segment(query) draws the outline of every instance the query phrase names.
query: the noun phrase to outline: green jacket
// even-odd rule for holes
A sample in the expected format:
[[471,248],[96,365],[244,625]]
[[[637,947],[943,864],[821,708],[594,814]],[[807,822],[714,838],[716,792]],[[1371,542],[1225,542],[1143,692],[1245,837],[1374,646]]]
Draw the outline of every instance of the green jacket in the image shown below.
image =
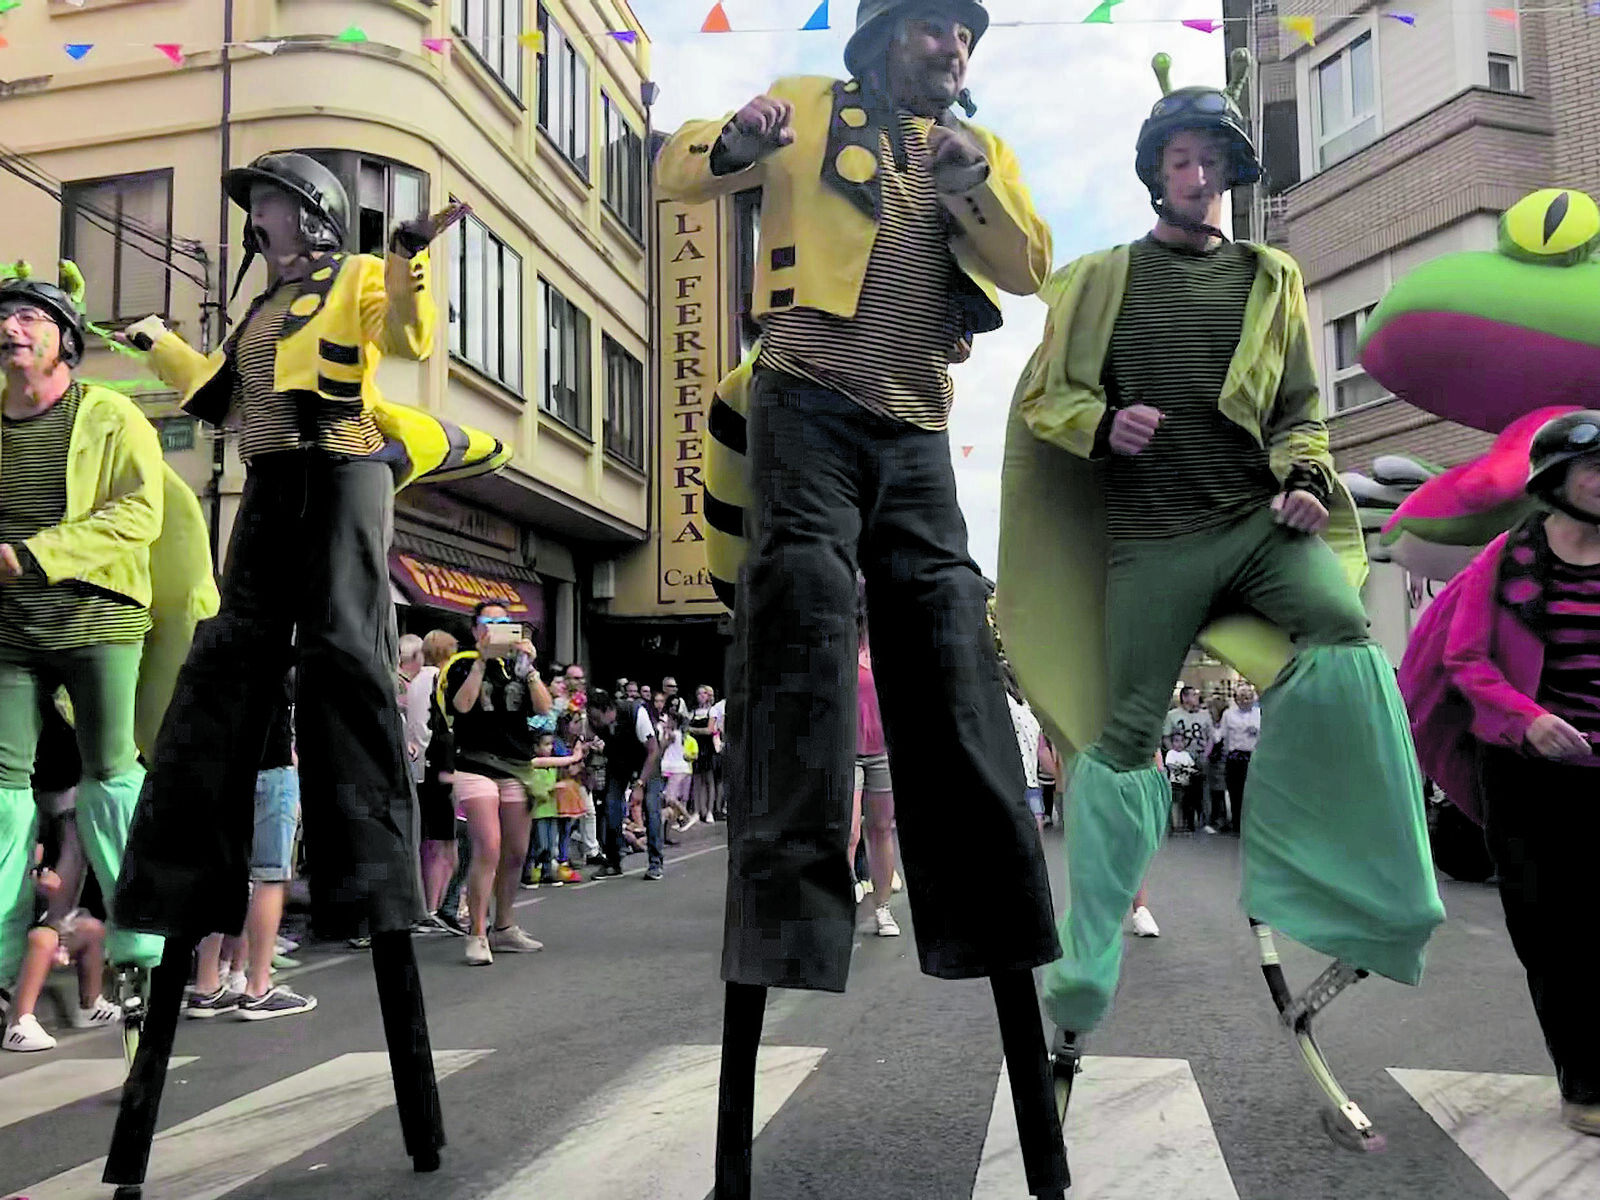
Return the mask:
[[[1019,380],[1010,414],[1003,474],[997,609],[1009,661],[1057,748],[1067,755],[1096,739],[1107,715],[1104,592],[1108,541],[1098,475],[1089,460],[1107,403],[1102,375],[1129,276],[1130,248],[1122,246],[1078,259],[1056,274],[1042,292],[1051,307],[1043,340]],[[1369,569],[1359,517],[1333,463],[1322,413],[1302,278],[1292,258],[1269,247],[1254,246],[1259,268],[1245,311],[1244,330],[1218,402],[1222,412],[1268,449],[1272,468],[1281,481],[1297,463],[1320,471],[1332,492],[1331,524],[1324,538],[1340,557],[1351,585],[1360,589]],[[1203,633],[1200,643],[1261,686],[1269,685],[1293,653],[1284,633],[1252,615],[1224,618]]]
[[165,503],[165,465],[158,433],[130,399],[108,388],[86,387],[71,436],[66,482],[66,511],[61,523],[41,531],[24,543],[52,585],[71,579],[102,588],[148,608],[152,598],[150,548],[162,531]]

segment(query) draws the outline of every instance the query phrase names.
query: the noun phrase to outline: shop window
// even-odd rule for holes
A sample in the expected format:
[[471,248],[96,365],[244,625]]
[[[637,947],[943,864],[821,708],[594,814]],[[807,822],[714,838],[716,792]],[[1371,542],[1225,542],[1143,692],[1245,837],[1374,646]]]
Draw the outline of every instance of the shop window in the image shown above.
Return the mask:
[[167,170],[62,185],[62,256],[77,263],[86,282],[85,302],[89,319],[102,324],[130,323],[152,314],[168,315],[170,307],[172,172]]
[[541,280],[543,307],[543,344],[544,380],[542,408],[563,423],[588,437],[591,429],[591,378],[590,318],[549,283]]

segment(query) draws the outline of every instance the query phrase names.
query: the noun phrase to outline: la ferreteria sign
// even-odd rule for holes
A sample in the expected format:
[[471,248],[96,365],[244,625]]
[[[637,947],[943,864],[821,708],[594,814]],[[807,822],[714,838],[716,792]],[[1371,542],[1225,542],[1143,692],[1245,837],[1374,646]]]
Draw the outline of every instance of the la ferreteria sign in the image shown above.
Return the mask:
[[722,206],[714,203],[695,205],[660,203],[658,209],[661,284],[659,296],[659,425],[657,433],[656,564],[657,601],[663,605],[720,607],[712,589],[706,561],[706,529],[703,507],[706,426],[713,393],[724,369],[724,236]]

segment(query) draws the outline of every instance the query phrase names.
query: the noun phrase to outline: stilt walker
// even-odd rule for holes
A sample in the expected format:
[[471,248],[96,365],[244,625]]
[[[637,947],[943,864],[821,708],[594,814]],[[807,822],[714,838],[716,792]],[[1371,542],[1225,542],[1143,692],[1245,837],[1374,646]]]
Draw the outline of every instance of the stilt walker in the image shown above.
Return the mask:
[[350,225],[349,200],[336,176],[306,155],[279,152],[227,173],[225,191],[247,213],[243,276],[258,253],[268,261],[268,286],[218,353],[203,357],[152,317],[128,331],[157,374],[184,397],[186,411],[216,424],[235,414],[248,473],[223,579],[220,613],[199,627],[160,733],[133,825],[115,904],[133,928],[167,936],[166,952],[154,977],[148,1022],[127,1086],[104,1177],[127,1200],[143,1185],[190,955],[204,934],[243,927],[246,909],[255,776],[273,710],[289,667],[298,670],[297,739],[315,929],[326,938],[371,935],[373,962],[406,1150],[418,1172],[437,1169],[444,1135],[410,927],[424,915],[419,876],[417,807],[393,682],[398,641],[386,570],[394,491],[414,480],[455,477],[495,469],[509,457],[498,443],[380,398],[376,368],[384,353],[420,361],[432,350],[435,318],[427,246],[466,211],[460,205],[398,225],[385,258],[342,253]]
[[[1420,778],[1393,667],[1371,638],[1358,591],[1368,569],[1357,515],[1328,451],[1300,271],[1290,257],[1268,247],[1229,242],[1218,228],[1224,192],[1257,181],[1261,168],[1236,104],[1249,69],[1249,52],[1236,52],[1229,88],[1170,88],[1166,55],[1154,63],[1163,94],[1140,131],[1135,165],[1159,218],[1148,238],[1074,261],[1050,282],[1047,333],[1017,388],[1007,437],[998,592],[1000,626],[1023,687],[1058,748],[1074,754],[1065,831],[1071,894],[1061,927],[1064,958],[1045,972],[1045,1008],[1059,1026],[1056,1055],[1063,1116],[1083,1039],[1106,1017],[1119,976],[1125,916],[1167,829],[1171,790],[1153,759],[1171,690],[1196,640],[1263,688],[1263,730],[1245,794],[1243,898],[1272,998],[1327,1103],[1324,1125],[1341,1146],[1379,1150],[1383,1139],[1335,1081],[1311,1034],[1315,1013],[1368,971],[1414,985],[1420,980],[1426,943],[1443,916],[1429,857]],[[1272,940],[1273,928],[1337,961],[1299,998],[1290,993]]]
[[[710,564],[726,597],[747,535],[752,550],[738,578],[728,732],[730,863],[722,976],[727,984],[716,1171],[716,1200],[749,1198],[756,1057],[769,987],[844,991],[854,930],[853,876],[848,857],[855,720],[857,569],[864,573],[881,705],[897,791],[915,798],[898,823],[921,969],[944,979],[988,977],[994,989],[1031,1194],[1058,1200],[1070,1183],[1061,1132],[1053,1114],[1045,1043],[1031,970],[1058,957],[1046,870],[1017,757],[991,753],[1014,738],[985,611],[987,589],[970,556],[956,493],[946,423],[953,392],[948,366],[967,339],[1000,326],[997,289],[1033,295],[1049,274],[1051,235],[1033,207],[1014,156],[993,134],[951,115],[952,104],[973,111],[964,83],[967,60],[990,22],[979,0],[864,0],[845,57],[850,79],[785,78],[729,118],[686,124],[661,151],[658,177],[664,194],[693,202],[760,186],[764,211],[752,316],[762,325],[761,350],[719,389],[712,413],[707,513],[718,541]],[[985,828],[1000,859],[980,895],[947,871],[953,797],[960,797],[961,824]]]

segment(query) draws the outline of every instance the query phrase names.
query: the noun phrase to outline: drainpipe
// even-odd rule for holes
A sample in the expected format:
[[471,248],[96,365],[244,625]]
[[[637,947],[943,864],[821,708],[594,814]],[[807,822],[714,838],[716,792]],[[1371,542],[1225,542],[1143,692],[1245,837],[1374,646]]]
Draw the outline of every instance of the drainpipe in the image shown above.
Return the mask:
[[[224,0],[223,19],[223,42],[220,61],[221,73],[220,153],[222,172],[231,169],[232,47],[234,35],[235,0]],[[220,346],[226,338],[228,319],[227,313],[230,260],[229,233],[230,203],[226,193],[222,192],[219,202],[219,252],[216,276],[217,296],[211,315],[214,344]],[[210,547],[215,571],[221,571],[220,534],[223,483],[226,463],[226,435],[219,427],[214,433],[211,490]]]

